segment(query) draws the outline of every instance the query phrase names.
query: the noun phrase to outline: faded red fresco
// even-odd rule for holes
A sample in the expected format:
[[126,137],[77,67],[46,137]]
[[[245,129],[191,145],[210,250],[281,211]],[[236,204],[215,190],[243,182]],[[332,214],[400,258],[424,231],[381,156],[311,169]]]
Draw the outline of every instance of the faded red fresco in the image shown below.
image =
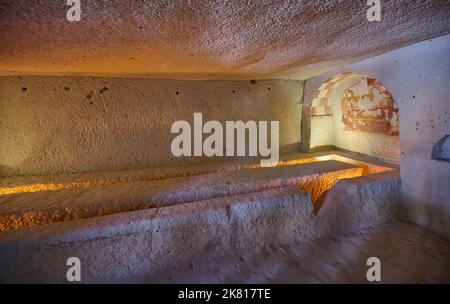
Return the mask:
[[371,78],[363,78],[360,82],[346,90],[341,100],[342,120],[345,126],[345,130],[362,131],[366,132],[379,133],[395,136],[399,136],[399,116],[398,109],[392,97],[382,84],[375,79]]

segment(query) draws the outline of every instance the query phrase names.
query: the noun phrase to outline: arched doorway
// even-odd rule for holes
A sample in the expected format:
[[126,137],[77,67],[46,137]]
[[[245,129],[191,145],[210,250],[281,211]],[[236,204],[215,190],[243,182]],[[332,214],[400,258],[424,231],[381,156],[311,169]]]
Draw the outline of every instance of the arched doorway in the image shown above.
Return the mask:
[[388,161],[397,162],[399,155],[399,113],[397,105],[391,95],[381,82],[369,75],[357,73],[344,73],[335,76],[323,83],[316,92],[312,101],[310,114],[311,118],[311,129],[310,146],[312,150],[322,147],[330,146],[378,157]]

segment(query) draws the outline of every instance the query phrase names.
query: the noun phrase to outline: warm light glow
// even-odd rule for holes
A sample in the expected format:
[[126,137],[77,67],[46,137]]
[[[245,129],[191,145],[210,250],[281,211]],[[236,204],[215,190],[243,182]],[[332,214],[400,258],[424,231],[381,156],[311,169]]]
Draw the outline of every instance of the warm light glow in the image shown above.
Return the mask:
[[[167,174],[159,176],[149,176],[144,175],[125,178],[120,178],[100,179],[88,181],[49,183],[32,183],[23,185],[11,186],[6,186],[0,187],[0,195],[14,194],[16,193],[31,192],[50,191],[67,189],[72,188],[88,188],[97,186],[131,182],[143,181],[160,180],[171,178],[192,176],[220,172],[230,172],[245,169],[252,169],[261,168],[260,164],[259,163],[246,164],[225,168],[200,169],[195,171]],[[334,154],[327,155],[307,158],[302,158],[290,160],[280,160],[277,166],[286,166],[332,160],[348,163],[361,167],[363,169],[362,176],[388,171],[392,168],[380,166]]]
[[332,188],[336,182],[342,179],[352,178],[362,176],[363,170],[361,167],[356,168],[341,170],[325,173],[309,175],[304,178],[297,186],[301,189],[307,192],[311,193],[311,199],[313,204],[321,197],[323,193]]
[[[392,170],[392,168],[380,166],[334,154],[328,155],[280,161],[277,166],[287,166],[333,160],[352,164],[357,167],[322,173],[314,173],[309,175],[301,176],[294,184],[305,192],[311,193],[311,200],[313,204],[317,203],[325,192],[334,186],[337,181],[344,179],[351,178]],[[183,177],[220,172],[230,172],[245,169],[253,169],[261,167],[259,162],[249,164],[243,164],[226,167],[216,168],[218,167],[199,168],[189,171],[185,171],[166,173],[159,175],[151,175],[151,173],[123,178],[96,179],[90,181],[35,183],[0,188],[0,194],[4,195],[25,192],[31,192],[50,191],[74,188],[88,188],[97,186],[138,181],[153,180],[160,180],[177,177]],[[142,204],[144,205],[134,206],[123,205],[111,206],[100,210],[96,207],[90,208],[66,208],[58,210],[51,210],[46,211],[42,210],[27,212],[20,214],[5,215],[0,217],[0,231],[37,226],[45,224],[70,220],[102,216],[116,213],[125,212],[154,207],[154,205]]]

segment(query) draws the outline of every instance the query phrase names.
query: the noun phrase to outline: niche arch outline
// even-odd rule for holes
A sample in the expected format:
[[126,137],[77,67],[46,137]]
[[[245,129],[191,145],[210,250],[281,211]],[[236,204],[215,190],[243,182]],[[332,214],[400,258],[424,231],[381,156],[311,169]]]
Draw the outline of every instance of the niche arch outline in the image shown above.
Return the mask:
[[314,93],[309,111],[310,131],[309,151],[323,150],[327,148],[338,148],[377,157],[389,161],[398,162],[400,151],[399,135],[400,131],[400,113],[399,108],[389,90],[375,77],[366,73],[352,72],[344,72],[336,75],[323,82]]

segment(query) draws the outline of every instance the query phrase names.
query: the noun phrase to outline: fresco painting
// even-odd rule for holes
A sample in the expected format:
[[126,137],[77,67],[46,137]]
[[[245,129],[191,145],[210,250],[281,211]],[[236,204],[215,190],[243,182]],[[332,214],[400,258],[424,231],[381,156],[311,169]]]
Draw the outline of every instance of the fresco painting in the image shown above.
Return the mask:
[[392,97],[382,84],[375,79],[369,78],[363,78],[356,84],[346,89],[344,95],[341,100],[342,121],[345,126],[345,130],[360,131],[376,133],[381,133],[386,135],[399,136],[399,116],[398,109]]

